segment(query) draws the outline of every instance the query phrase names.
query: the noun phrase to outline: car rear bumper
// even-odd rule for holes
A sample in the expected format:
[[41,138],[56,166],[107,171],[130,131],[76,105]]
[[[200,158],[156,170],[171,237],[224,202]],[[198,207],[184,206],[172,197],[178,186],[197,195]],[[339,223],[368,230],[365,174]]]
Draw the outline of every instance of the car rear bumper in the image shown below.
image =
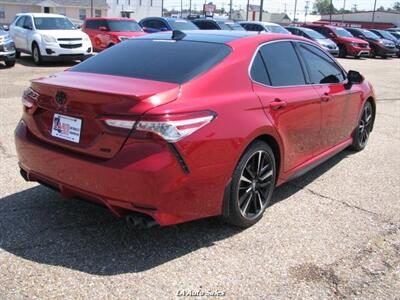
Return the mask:
[[218,215],[222,214],[222,201],[227,180],[226,175],[227,168],[224,164],[196,169],[191,169],[189,174],[185,173],[173,152],[166,143],[150,141],[143,141],[125,145],[112,159],[106,160],[79,155],[39,141],[29,131],[24,122],[20,121],[15,131],[15,141],[20,167],[27,180],[39,182],[57,189],[66,197],[78,197],[107,206],[116,216],[122,216],[132,211],[136,211],[151,216],[161,225],[167,225],[184,222],[205,217]]

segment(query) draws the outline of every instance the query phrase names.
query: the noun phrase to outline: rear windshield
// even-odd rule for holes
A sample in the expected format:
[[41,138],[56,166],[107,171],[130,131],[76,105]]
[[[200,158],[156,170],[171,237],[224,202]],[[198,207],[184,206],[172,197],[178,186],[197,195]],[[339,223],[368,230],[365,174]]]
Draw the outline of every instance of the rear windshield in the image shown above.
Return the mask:
[[277,25],[266,25],[266,26],[268,30],[269,31],[273,33],[287,34],[291,34],[288,30],[281,26]]
[[181,84],[208,70],[220,62],[231,52],[231,48],[225,44],[185,41],[157,40],[143,40],[136,38],[117,45],[98,54],[92,58],[71,68],[69,71],[93,73],[136,78]]
[[245,31],[245,29],[239,24],[235,22],[223,21],[218,21],[217,23],[219,24],[222,30],[232,30]]

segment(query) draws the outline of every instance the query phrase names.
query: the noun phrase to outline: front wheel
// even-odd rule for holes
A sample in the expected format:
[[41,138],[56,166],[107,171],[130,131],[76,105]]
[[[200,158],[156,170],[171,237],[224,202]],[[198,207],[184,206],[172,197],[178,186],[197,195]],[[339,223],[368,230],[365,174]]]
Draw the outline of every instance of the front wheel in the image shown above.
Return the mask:
[[267,143],[256,141],[248,148],[240,160],[233,174],[230,191],[229,208],[229,214],[225,219],[228,223],[244,228],[252,226],[261,219],[265,209],[269,206],[275,185],[276,175],[276,167],[275,158],[272,150]]
[[373,110],[371,102],[367,101],[365,104],[357,127],[353,134],[353,143],[351,147],[354,151],[359,151],[363,150],[366,146],[368,142],[370,133],[372,129],[373,123]]
[[347,55],[347,51],[345,47],[345,46],[340,45],[339,48],[339,52],[338,56],[341,58],[345,58]]
[[40,65],[42,62],[42,57],[40,53],[40,50],[37,44],[35,43],[32,48],[32,54],[33,60],[36,65]]
[[16,62],[15,59],[11,59],[13,60],[5,60],[5,63],[6,67],[13,67],[14,66]]

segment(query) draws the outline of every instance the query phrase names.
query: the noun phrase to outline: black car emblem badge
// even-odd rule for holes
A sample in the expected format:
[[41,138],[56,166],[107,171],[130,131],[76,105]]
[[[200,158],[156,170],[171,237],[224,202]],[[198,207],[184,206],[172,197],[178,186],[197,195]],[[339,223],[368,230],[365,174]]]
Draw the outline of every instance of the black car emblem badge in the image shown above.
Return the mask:
[[61,106],[65,105],[67,101],[67,97],[65,93],[60,91],[56,93],[55,99],[56,103]]

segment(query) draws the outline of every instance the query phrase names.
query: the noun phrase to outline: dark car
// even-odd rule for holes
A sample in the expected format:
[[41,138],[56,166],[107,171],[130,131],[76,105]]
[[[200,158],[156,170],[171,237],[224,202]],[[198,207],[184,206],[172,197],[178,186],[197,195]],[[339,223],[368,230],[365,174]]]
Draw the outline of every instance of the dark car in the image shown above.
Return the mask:
[[325,50],[329,52],[330,54],[334,55],[338,55],[339,51],[339,49],[335,42],[319,33],[316,31],[309,28],[299,27],[289,26],[285,28],[290,31],[293,34],[307,38],[316,42]]
[[185,30],[198,30],[199,28],[190,21],[188,20],[177,18],[150,17],[141,20],[139,23],[145,32],[152,33],[163,31],[167,31],[178,30],[182,31]]
[[389,56],[395,56],[397,53],[396,44],[390,40],[384,39],[372,32],[366,29],[352,28],[347,28],[348,31],[356,37],[362,39],[366,41],[370,44],[371,49],[370,56],[373,57],[379,56],[382,58],[386,58]]
[[0,61],[4,61],[4,62],[7,67],[11,67],[15,65],[16,54],[14,42],[6,31],[5,32],[1,26],[0,28]]
[[[293,35],[261,34],[242,31],[218,31],[212,30],[180,33],[155,33],[124,41],[63,72],[33,80],[22,97],[23,113],[15,131],[15,140],[21,174],[27,181],[36,181],[60,191],[65,196],[82,198],[106,206],[118,217],[126,216],[131,223],[149,226],[154,224],[169,225],[207,217],[223,215],[228,222],[241,227],[249,227],[261,219],[271,200],[275,187],[300,175],[350,146],[357,152],[366,147],[375,119],[375,98],[372,86],[357,72],[344,70],[333,57],[309,40]],[[343,170],[343,176],[347,176],[349,170]]]
[[192,21],[199,29],[204,30],[232,30],[245,31],[245,29],[238,23],[231,20],[226,20],[206,19],[197,19]]
[[400,36],[398,37],[396,37],[394,32],[389,32],[384,30],[376,29],[371,29],[370,31],[374,33],[384,39],[389,40],[390,40],[395,43],[397,50],[397,56],[400,57]]
[[303,26],[312,29],[320,33],[326,37],[331,39],[338,45],[339,49],[339,57],[353,56],[355,58],[359,58],[363,56],[369,56],[370,50],[369,43],[359,38],[355,38],[350,32],[343,28],[339,27],[321,24],[308,24]]

